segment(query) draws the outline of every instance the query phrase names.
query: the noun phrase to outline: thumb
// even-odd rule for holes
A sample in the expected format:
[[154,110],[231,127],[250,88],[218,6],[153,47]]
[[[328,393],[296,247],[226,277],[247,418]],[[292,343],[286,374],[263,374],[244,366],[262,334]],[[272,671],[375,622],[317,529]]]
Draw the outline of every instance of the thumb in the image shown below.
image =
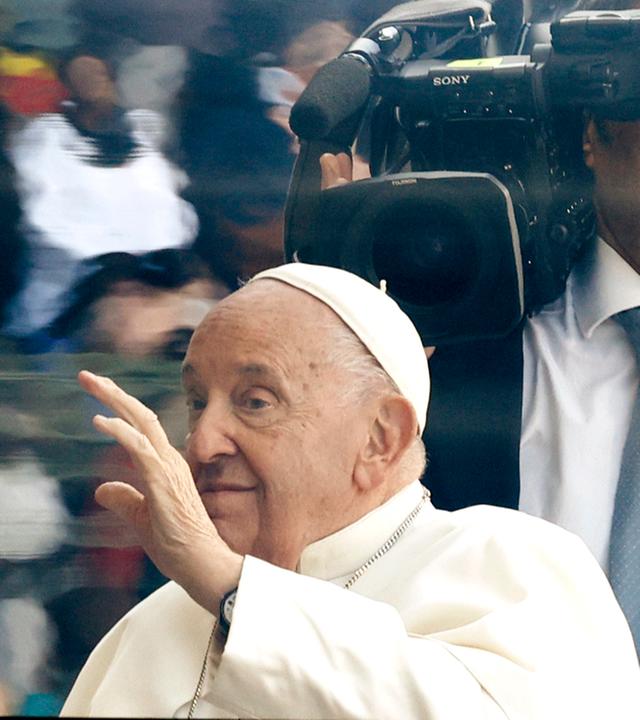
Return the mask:
[[144,501],[144,496],[139,491],[129,484],[122,482],[108,482],[99,486],[95,492],[95,499],[101,506],[113,512],[126,522],[137,526],[137,518]]
[[339,180],[342,183],[352,182],[353,178],[353,161],[350,155],[346,153],[338,153],[336,157],[337,166],[338,168]]
[[341,176],[339,161],[336,155],[326,153],[320,156],[321,178],[321,190],[332,188],[344,181]]

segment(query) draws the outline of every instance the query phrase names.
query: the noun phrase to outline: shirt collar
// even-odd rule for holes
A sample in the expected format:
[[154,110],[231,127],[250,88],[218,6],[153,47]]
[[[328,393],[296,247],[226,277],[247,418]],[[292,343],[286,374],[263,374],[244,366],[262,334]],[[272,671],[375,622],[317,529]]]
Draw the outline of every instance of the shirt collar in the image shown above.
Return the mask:
[[640,305],[640,275],[610,246],[599,237],[576,266],[570,280],[570,291],[573,295],[573,303],[578,324],[583,335],[588,338],[601,323],[617,313]]
[[[392,534],[418,504],[422,496],[423,487],[419,481],[415,481],[395,494],[385,503],[362,517],[352,524],[307,546],[302,553],[298,566],[298,572],[325,580],[340,578],[353,572],[370,558],[376,551]],[[429,501],[422,510],[423,513],[434,509]]]

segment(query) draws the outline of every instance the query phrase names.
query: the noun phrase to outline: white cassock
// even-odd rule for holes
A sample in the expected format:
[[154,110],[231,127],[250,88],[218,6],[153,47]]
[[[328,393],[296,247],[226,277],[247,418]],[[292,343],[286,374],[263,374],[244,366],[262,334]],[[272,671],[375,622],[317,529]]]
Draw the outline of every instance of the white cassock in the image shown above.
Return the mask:
[[[349,591],[340,587],[393,533],[420,500],[421,486],[416,482],[352,525],[305,548],[297,574],[246,556],[227,644],[214,643],[196,716],[256,718],[392,718],[431,720],[570,720],[640,719],[640,670],[628,627],[599,566],[578,538],[544,521],[513,511],[481,505],[452,513],[437,510],[428,502],[392,549],[368,569]],[[114,627],[93,652],[64,705],[63,716],[185,717],[196,688],[214,618],[172,582],[138,605]]]

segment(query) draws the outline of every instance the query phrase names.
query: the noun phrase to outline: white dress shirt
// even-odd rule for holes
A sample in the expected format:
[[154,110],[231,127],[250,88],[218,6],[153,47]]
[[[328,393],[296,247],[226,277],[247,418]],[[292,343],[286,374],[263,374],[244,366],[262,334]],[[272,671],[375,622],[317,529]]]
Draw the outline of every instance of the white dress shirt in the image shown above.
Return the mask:
[[[568,718],[634,720],[640,717],[640,671],[628,626],[597,563],[578,538],[549,523],[503,508],[480,506],[454,512],[438,511],[428,501],[399,541],[364,573],[350,591],[340,587],[394,532],[420,500],[421,486],[417,481],[350,526],[305,548],[297,574],[249,556],[245,558],[228,638],[224,647],[214,643],[196,716],[256,718],[399,718],[428,720],[564,720]],[[126,615],[92,653],[65,704],[63,716],[185,717],[199,677],[214,618],[170,582]]]
[[520,466],[521,482],[520,509],[553,522],[579,535],[591,550],[603,568],[607,565],[611,522],[621,460],[639,379],[634,351],[623,329],[612,317],[616,313],[640,305],[640,276],[605,242],[600,239],[574,269],[562,297],[546,307],[526,324],[524,334],[524,392]]

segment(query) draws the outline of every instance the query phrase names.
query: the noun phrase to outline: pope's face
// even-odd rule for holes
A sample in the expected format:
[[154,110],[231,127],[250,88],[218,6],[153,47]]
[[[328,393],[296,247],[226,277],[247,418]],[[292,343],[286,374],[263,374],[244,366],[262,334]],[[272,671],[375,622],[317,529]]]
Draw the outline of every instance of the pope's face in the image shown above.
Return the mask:
[[324,361],[331,338],[327,324],[339,322],[328,307],[309,295],[277,281],[261,280],[224,299],[206,318],[193,336],[184,364],[184,383],[191,420],[186,453],[202,501],[222,537],[236,552],[249,553],[285,567],[294,567],[304,546],[345,526],[361,515],[361,495],[353,482],[353,471],[370,424],[370,405],[342,401],[349,386],[349,373]]

